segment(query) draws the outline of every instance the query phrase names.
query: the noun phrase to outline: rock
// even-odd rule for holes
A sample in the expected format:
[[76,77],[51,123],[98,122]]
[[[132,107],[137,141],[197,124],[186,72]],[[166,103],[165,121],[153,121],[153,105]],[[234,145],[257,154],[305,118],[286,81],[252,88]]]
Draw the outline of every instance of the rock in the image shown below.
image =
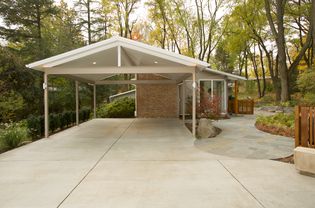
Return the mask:
[[212,121],[208,119],[202,118],[201,120],[200,118],[199,124],[197,130],[197,134],[199,138],[208,138],[215,137],[217,135],[217,131],[216,127],[213,126]]
[[284,107],[283,110],[284,113],[293,113],[294,112],[294,108],[292,107]]

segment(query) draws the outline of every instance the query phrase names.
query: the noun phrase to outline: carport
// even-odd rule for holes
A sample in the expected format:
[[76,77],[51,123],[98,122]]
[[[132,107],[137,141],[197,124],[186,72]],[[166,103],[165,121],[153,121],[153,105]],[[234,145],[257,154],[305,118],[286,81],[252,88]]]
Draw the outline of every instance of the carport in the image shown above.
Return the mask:
[[[195,137],[196,117],[196,90],[197,86],[196,77],[196,72],[206,69],[209,65],[208,63],[155,47],[136,41],[119,37],[114,37],[107,40],[86,46],[55,56],[29,64],[27,67],[33,69],[44,72],[44,81],[43,85],[44,93],[45,138],[49,137],[49,127],[48,114],[49,116],[48,99],[48,76],[53,75],[59,75],[76,80],[76,123],[79,124],[79,82],[87,83],[93,85],[94,93],[94,117],[96,117],[96,101],[97,85],[118,84],[134,84],[137,86],[142,86],[144,90],[149,85],[177,85],[189,78],[192,82],[192,118],[193,134]],[[117,74],[135,74],[136,79],[130,80],[109,80],[107,79]],[[151,79],[148,75],[152,75],[164,78],[162,79]],[[177,94],[176,99],[185,99],[184,95]],[[182,104],[181,108],[186,107]],[[156,103],[150,103],[153,105]]]

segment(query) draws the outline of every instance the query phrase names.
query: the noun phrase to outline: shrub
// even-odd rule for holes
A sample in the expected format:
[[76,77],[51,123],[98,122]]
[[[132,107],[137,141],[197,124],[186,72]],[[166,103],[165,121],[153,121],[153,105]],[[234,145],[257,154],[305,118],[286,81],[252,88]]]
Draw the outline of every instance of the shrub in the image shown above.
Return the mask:
[[20,123],[12,123],[7,125],[5,129],[0,132],[0,141],[4,147],[4,148],[8,150],[17,147],[23,142],[28,140],[29,136],[29,131],[26,125],[27,124],[22,122]]
[[[64,129],[75,124],[76,122],[76,112],[72,111],[64,111],[66,112],[56,114],[54,113],[49,114],[49,128],[51,132],[56,132],[54,131]],[[35,116],[31,115],[33,116],[28,117],[26,121],[27,126],[30,130],[30,134],[34,140],[41,138],[44,134],[44,116]],[[83,108],[79,113],[80,119],[81,122],[86,121],[90,118],[91,109],[87,108]]]
[[127,98],[118,99],[110,103],[102,105],[99,109],[98,107],[97,113],[98,117],[105,118],[129,118],[134,117],[135,105],[135,100],[132,98],[125,97]]
[[52,113],[52,114],[49,115],[49,128],[51,132],[53,132],[59,128],[60,128],[60,116],[57,114]]
[[41,120],[40,116],[36,116],[32,115],[31,116],[27,118],[26,123],[27,121],[27,125],[30,131],[30,134],[34,140],[35,139],[40,138],[40,137],[42,134],[42,129]]
[[304,72],[298,76],[297,84],[299,89],[303,95],[302,104],[307,105],[314,105],[315,103],[315,81],[314,83],[315,77],[315,69],[311,70],[308,70]]
[[90,117],[91,110],[88,108],[82,108],[82,110],[80,110],[80,114],[79,115],[80,121],[87,121]]
[[256,122],[257,123],[274,126],[279,127],[291,128],[292,130],[294,127],[294,114],[277,113],[277,114],[270,116],[263,116],[261,115],[257,117]]
[[200,118],[217,119],[219,119],[221,115],[221,97],[217,96],[213,96],[211,99],[207,98],[203,98],[201,99],[199,104],[197,107],[197,112]]

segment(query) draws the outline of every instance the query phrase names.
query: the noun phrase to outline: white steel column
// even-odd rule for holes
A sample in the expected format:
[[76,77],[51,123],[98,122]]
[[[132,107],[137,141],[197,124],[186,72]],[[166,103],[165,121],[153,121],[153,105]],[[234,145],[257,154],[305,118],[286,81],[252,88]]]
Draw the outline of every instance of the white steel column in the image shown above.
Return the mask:
[[96,86],[94,83],[93,88],[93,108],[94,118],[96,118]]
[[75,85],[76,101],[76,125],[79,125],[79,82],[77,81],[75,81]]
[[44,93],[44,122],[45,134],[45,138],[48,138],[49,136],[49,111],[48,94],[48,76],[45,72],[44,77],[44,81],[43,85]]
[[193,93],[192,98],[192,131],[194,138],[196,135],[196,90],[197,86],[196,79],[196,75],[195,71],[192,75],[193,80],[193,84],[192,89],[193,90],[192,95]]
[[118,52],[117,57],[118,57],[117,64],[118,67],[121,67],[121,47],[119,44],[117,51]]
[[185,118],[186,110],[185,105],[186,107],[186,97],[185,93],[186,83],[184,79],[182,86],[182,118],[183,122],[185,122]]

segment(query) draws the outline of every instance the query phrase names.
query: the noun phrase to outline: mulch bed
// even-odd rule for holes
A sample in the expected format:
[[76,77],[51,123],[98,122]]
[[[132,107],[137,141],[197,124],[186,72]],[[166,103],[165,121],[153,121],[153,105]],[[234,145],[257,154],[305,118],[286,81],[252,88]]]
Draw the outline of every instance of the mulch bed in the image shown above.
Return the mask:
[[275,135],[279,135],[283,136],[290,137],[294,138],[294,130],[289,128],[273,126],[272,125],[268,125],[256,122],[255,124],[256,128],[262,131]]

